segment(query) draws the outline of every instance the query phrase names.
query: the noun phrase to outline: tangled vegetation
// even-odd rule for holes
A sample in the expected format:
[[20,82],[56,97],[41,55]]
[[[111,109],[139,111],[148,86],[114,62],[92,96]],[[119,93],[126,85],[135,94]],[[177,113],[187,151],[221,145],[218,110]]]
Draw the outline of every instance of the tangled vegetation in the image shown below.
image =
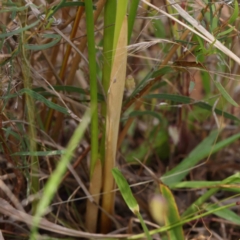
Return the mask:
[[204,239],[240,239],[239,192],[239,137],[240,62],[239,21],[239,1],[179,0],[96,0],[75,1],[59,0],[54,1],[36,0],[2,0],[0,4],[0,89],[1,93],[0,106],[1,165],[0,188],[1,239],[161,239],[165,240]]

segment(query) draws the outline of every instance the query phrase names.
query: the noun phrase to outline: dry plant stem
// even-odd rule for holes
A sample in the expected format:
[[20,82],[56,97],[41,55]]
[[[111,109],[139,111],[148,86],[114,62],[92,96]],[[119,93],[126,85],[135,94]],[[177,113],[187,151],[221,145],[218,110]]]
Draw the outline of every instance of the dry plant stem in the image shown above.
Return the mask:
[[[78,54],[77,53],[73,59],[71,69],[68,77],[66,81],[66,85],[71,85],[73,81],[77,70],[80,62],[81,60],[81,56]],[[96,7],[96,11],[94,13],[94,23],[97,20],[105,4],[106,0],[99,0]],[[81,42],[78,48],[82,53],[84,49],[85,49],[87,41],[87,37],[85,35],[81,40]]]
[[102,164],[100,160],[97,160],[91,179],[89,187],[89,191],[94,201],[95,202],[91,201],[88,197],[86,208],[86,221],[85,219],[86,224],[86,228],[87,228],[89,232],[96,232],[97,230],[98,216],[98,212],[99,208],[98,205],[100,201],[100,195],[102,184]]
[[5,194],[16,208],[21,211],[24,212],[25,212],[24,208],[22,206],[19,202],[17,196],[14,195],[6,184],[0,179],[0,188]]
[[[29,150],[31,152],[35,152],[37,149],[37,145],[35,140],[36,138],[35,117],[35,105],[32,97],[26,94],[25,98],[26,102],[27,117],[29,124],[28,134]],[[28,60],[29,59],[29,55],[27,50],[22,46],[20,47],[21,55],[21,66],[23,82],[24,88],[28,89],[32,89],[32,85],[31,70],[30,72],[31,67]],[[35,193],[39,191],[39,179],[37,175],[39,174],[39,161],[38,157],[31,154],[30,158],[31,174],[30,184],[31,188],[31,193]],[[25,33],[23,33],[25,32],[21,33],[21,39],[22,43],[27,41]],[[37,201],[35,201],[32,205],[32,210],[33,214],[35,213],[37,205]],[[25,24],[25,20],[27,20],[22,17],[21,21],[23,25]]]
[[[103,234],[93,234],[68,228],[55,224],[47,220],[42,218],[39,224],[39,228],[47,230],[51,232],[55,232],[55,233],[68,236],[84,238],[91,239],[107,239],[114,238],[116,239],[130,237],[130,235],[124,234],[107,235]],[[23,222],[31,226],[32,226],[33,222],[33,217],[30,215],[16,209],[11,206],[8,202],[1,198],[0,199],[0,212],[5,215],[11,217],[16,220],[22,222]]]
[[[74,168],[72,169],[76,169],[84,158],[85,158],[91,149],[90,144],[85,150],[77,159],[74,163],[72,167]],[[71,173],[68,169],[68,171],[64,176],[62,180],[62,183]]]
[[[73,39],[75,36],[77,32],[79,23],[83,14],[84,10],[84,8],[80,6],[78,9],[74,23],[73,28],[70,35],[70,39]],[[66,71],[67,65],[68,60],[71,52],[72,46],[68,44],[67,47],[64,57],[63,63],[59,74],[59,76],[64,82],[64,75]]]
[[[54,46],[51,57],[51,61],[50,59],[51,64],[50,66],[54,66],[56,63],[56,58],[58,54],[60,46],[61,45],[57,45],[55,46]],[[48,114],[43,114],[46,115],[47,115],[47,122],[46,120],[47,125],[45,127],[46,131],[49,131],[51,122],[53,115],[53,110],[50,109],[48,112]],[[46,80],[47,78],[50,83],[51,81],[52,73],[51,68],[52,67],[49,67],[46,77]],[[45,111],[44,109],[43,113],[47,111],[48,108],[45,107]],[[53,73],[55,71],[54,69]],[[45,122],[44,120],[43,122]]]
[[20,170],[19,171],[17,167],[11,156],[9,149],[10,148],[7,144],[5,140],[5,134],[4,134],[2,122],[3,122],[3,114],[0,114],[0,137],[2,144],[3,149],[4,151],[4,155],[8,163],[12,164],[14,166],[13,171],[15,175],[17,180],[17,184],[15,184],[14,189],[14,193],[17,198],[18,198],[19,195],[22,188],[23,182],[24,180]]
[[[58,44],[56,45],[55,45],[51,54],[51,58],[50,62],[52,63],[52,66],[55,66],[57,59],[58,54],[60,50],[60,45]],[[52,75],[53,75],[50,67],[47,72],[46,79],[48,79],[49,82],[51,82]]]
[[[66,80],[65,84],[68,85],[72,85],[73,82],[75,77],[76,72],[79,66],[79,64],[82,58],[80,54],[76,54],[72,61],[71,69],[68,77]],[[60,116],[63,116],[62,113],[58,113],[60,112],[56,113],[56,120],[57,118],[53,131],[53,137],[56,141],[56,137],[58,134],[59,130],[61,127],[62,121],[59,121],[63,118]],[[99,0],[97,4],[97,8],[94,14],[94,22],[96,22],[105,4],[106,0]],[[83,52],[85,48],[87,43],[87,39],[86,35],[84,34],[85,35],[82,39],[81,42],[77,48],[78,48],[80,52]]]

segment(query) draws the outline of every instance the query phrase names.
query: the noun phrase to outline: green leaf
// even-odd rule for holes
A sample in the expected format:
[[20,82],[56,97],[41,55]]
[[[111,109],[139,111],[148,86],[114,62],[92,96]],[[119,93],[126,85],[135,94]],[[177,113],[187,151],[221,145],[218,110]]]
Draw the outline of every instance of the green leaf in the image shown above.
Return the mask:
[[43,103],[50,108],[51,108],[57,111],[61,112],[65,114],[69,114],[68,110],[65,108],[48,100],[41,95],[36,92],[35,92],[30,89],[22,89],[16,94],[11,94],[1,97],[1,99],[8,99],[16,97],[20,95],[26,94],[30,96],[36,100],[41,102]]
[[232,24],[238,17],[239,13],[239,10],[238,1],[236,0],[234,2],[234,11],[231,16],[229,20],[228,19],[228,24]]
[[[79,93],[83,95],[89,96],[90,94],[91,93],[87,90],[82,88],[72,86],[64,85],[66,86],[56,85],[51,87],[56,91],[64,91],[70,93]],[[54,93],[48,93],[47,90],[41,87],[37,88],[31,89],[36,92],[41,92],[41,95],[48,96],[55,96]],[[98,101],[104,101],[104,96],[102,94],[98,93]],[[49,90],[52,90],[50,87]]]
[[231,222],[237,225],[240,225],[240,216],[235,213],[229,209],[225,209],[217,210],[222,207],[215,204],[210,204],[212,205],[206,204],[202,207],[207,211],[211,211],[215,210],[214,215],[215,215],[226,220]]
[[29,29],[30,29],[35,26],[41,21],[39,20],[36,21],[29,25],[24,26],[26,27],[20,28],[18,29],[13,31],[2,33],[0,34],[0,38],[4,38],[19,34],[20,33]]
[[[193,99],[186,96],[177,95],[173,94],[150,94],[146,96],[143,98],[149,99],[154,98],[159,99],[168,100],[179,103],[187,104],[191,104],[201,108],[207,110],[211,112],[213,111],[213,107],[209,104],[205,102],[201,101],[196,101]],[[215,107],[214,112],[219,115],[235,121],[240,121],[240,119],[231,114],[228,113],[217,108],[216,109]]]
[[[173,195],[171,191],[168,187],[163,184],[160,184],[159,189],[160,187],[160,192],[161,192],[163,196],[166,200],[168,207],[167,215],[165,218],[165,224],[166,226],[170,226],[177,223],[181,221],[176,203]],[[169,239],[174,240],[185,240],[183,231],[182,226],[178,226],[170,229],[168,232]]]
[[161,116],[158,112],[152,111],[134,111],[130,113],[129,116],[130,117],[136,117],[145,115],[150,116],[152,116],[156,118],[161,122],[162,121],[162,117]]
[[159,76],[162,76],[168,73],[173,72],[173,68],[168,66],[167,66],[165,67],[164,67],[160,69],[153,72],[151,76],[153,78],[155,78]]
[[[190,216],[188,215],[194,214],[198,211],[202,204],[204,204],[207,200],[208,199],[212,196],[221,189],[219,188],[211,188],[203,194],[193,203],[187,209],[182,215],[182,219],[184,217]],[[234,183],[239,183],[240,175],[240,173],[237,173],[227,178],[220,182],[220,184],[224,185]]]
[[25,11],[29,6],[30,5],[26,5],[22,7],[20,7],[12,6],[8,8],[4,8],[0,10],[0,13],[7,12],[18,12]]
[[65,153],[65,150],[53,150],[51,151],[45,151],[29,152],[17,152],[13,154],[10,155],[12,156],[50,156],[61,155]]
[[238,105],[228,93],[225,89],[221,84],[219,81],[215,81],[214,79],[214,82],[216,86],[225,99],[230,103],[235,106],[238,107]]
[[217,34],[217,38],[220,39],[218,38],[226,35],[231,32],[235,29],[235,26],[234,26],[232,27],[231,27],[225,31],[223,31]]
[[140,0],[132,0],[130,4],[130,8],[128,16],[128,43],[130,43],[131,35],[132,35],[133,27],[136,17],[137,11],[139,4]]
[[63,176],[66,171],[67,167],[71,160],[75,150],[83,136],[86,129],[87,128],[91,118],[91,114],[89,109],[84,115],[82,119],[82,121],[78,126],[74,132],[67,146],[66,150],[59,161],[54,171],[53,171],[48,179],[47,183],[45,185],[42,196],[37,207],[36,213],[33,219],[33,226],[31,230],[31,234],[30,239],[36,239],[37,231],[38,226],[41,219],[41,216],[43,216],[59,186],[61,182]]
[[128,183],[118,168],[113,168],[112,171],[113,176],[120,191],[126,203],[131,211],[138,217],[146,235],[148,240],[152,240],[146,225],[141,215],[139,210],[139,206],[136,200],[133,195]]
[[190,171],[192,167],[193,167],[202,160],[210,155],[215,153],[216,152],[217,152],[226,146],[240,138],[240,134],[239,133],[229,137],[217,143],[215,143],[216,140],[218,136],[218,131],[212,131],[210,135],[206,138],[194,149],[192,151],[189,155],[189,156],[182,160],[180,164],[179,164],[174,168],[165,174],[163,176],[161,179],[164,183],[168,185],[175,184],[181,181]]
[[120,191],[126,203],[131,211],[135,214],[137,214],[139,211],[139,207],[137,202],[133,195],[128,183],[118,168],[113,168],[112,171],[113,176]]
[[61,39],[61,36],[57,34],[43,34],[43,38],[50,39],[56,39],[46,44],[39,45],[29,44],[24,44],[24,47],[29,50],[39,51],[40,50],[44,50],[48,48],[52,47],[58,43]]

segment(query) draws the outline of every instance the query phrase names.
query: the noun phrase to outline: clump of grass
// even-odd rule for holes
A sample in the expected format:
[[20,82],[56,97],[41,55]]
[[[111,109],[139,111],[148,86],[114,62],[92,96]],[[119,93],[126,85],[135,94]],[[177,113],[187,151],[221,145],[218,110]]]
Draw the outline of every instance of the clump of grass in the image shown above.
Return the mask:
[[[0,213],[26,224],[19,227],[3,220],[2,234],[5,239],[18,237],[36,239],[46,233],[49,238],[66,236],[98,239],[137,239],[146,237],[150,239],[157,237],[163,239],[194,239],[200,235],[199,228],[206,229],[202,234],[220,236],[225,239],[236,231],[240,221],[234,207],[237,203],[239,176],[235,172],[238,167],[235,158],[239,142],[238,84],[240,60],[236,51],[237,47],[239,6],[237,1],[217,3],[206,1],[192,3],[169,0],[165,2],[140,0],[100,1],[68,1],[32,2],[28,0],[19,2],[3,1],[1,7],[0,43],[1,109],[0,120],[1,150],[1,176]],[[227,231],[230,224],[233,232]],[[217,194],[221,189],[222,195]]]

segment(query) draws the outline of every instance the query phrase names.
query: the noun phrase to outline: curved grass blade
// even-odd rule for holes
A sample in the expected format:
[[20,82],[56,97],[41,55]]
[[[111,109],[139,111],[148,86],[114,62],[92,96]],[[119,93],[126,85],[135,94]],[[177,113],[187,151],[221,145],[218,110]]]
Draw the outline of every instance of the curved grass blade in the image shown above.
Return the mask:
[[21,95],[26,94],[30,96],[36,100],[41,102],[43,103],[50,108],[55,109],[57,111],[61,112],[65,114],[69,114],[68,110],[65,108],[48,100],[44,97],[38,93],[33,91],[30,89],[22,89],[16,94],[10,94],[6,96],[0,97],[3,99],[8,99],[16,97]]
[[239,13],[239,8],[238,4],[239,4],[237,0],[235,0],[234,3],[234,11],[231,15],[230,19],[228,20],[228,24],[232,24],[238,17]]
[[133,195],[128,183],[118,168],[113,168],[112,171],[113,176],[120,191],[129,209],[135,214],[138,212],[139,212],[139,207],[137,202]]
[[240,225],[240,216],[236,214],[236,213],[229,209],[225,209],[217,210],[222,206],[219,206],[215,204],[210,204],[212,205],[206,204],[206,205],[202,207],[207,211],[210,211],[215,210],[217,211],[213,214],[221,218],[231,222],[237,225]]
[[[165,174],[161,179],[165,184],[170,185],[170,186],[179,182],[189,173],[190,169],[202,160],[207,157],[211,154],[217,152],[226,146],[240,138],[240,134],[239,133],[232,136],[217,143],[215,143],[216,140],[218,136],[218,131],[212,131],[210,135],[201,142],[184,160],[174,168]],[[175,176],[170,176],[173,175]]]
[[48,38],[52,39],[56,39],[46,44],[39,45],[25,44],[24,43],[24,47],[28,50],[32,50],[37,51],[44,50],[48,48],[52,47],[58,43],[61,39],[61,36],[57,34],[43,34],[43,38],[50,39]]
[[138,7],[140,0],[132,0],[131,2],[128,18],[128,44],[130,41],[133,29],[133,27],[136,17]]
[[[202,195],[189,207],[187,209],[182,215],[182,219],[184,217],[186,217],[192,214],[195,214],[196,211],[198,211],[199,207],[206,202],[206,200],[210,198],[213,195],[221,189],[217,187],[209,190]],[[234,183],[239,183],[240,175],[240,173],[237,173],[227,178],[220,182],[224,185]]]
[[[209,104],[205,102],[201,101],[196,101],[193,99],[186,96],[177,95],[173,94],[150,94],[146,96],[143,98],[149,99],[153,98],[165,100],[169,100],[174,102],[186,104],[191,104],[199,107],[203,109],[207,110],[211,112],[213,111],[213,107]],[[240,119],[233,115],[221,110],[215,107],[214,112],[217,114],[226,118],[236,121],[240,122]]]
[[150,71],[136,87],[129,98],[130,99],[131,99],[138,94],[141,90],[142,89],[143,89],[148,82],[150,80],[159,76],[162,76],[172,71],[172,68],[168,66],[164,67],[160,69],[154,71]]
[[[177,206],[173,195],[171,191],[166,185],[162,184],[159,184],[160,192],[161,192],[167,203],[168,209],[167,213],[165,217],[165,222],[166,226],[170,226],[177,223],[177,222],[181,222],[181,218],[180,218]],[[174,240],[174,239],[179,240],[185,240],[183,231],[182,226],[176,226],[178,227],[171,228],[168,232],[169,239]]]
[[221,84],[219,81],[215,81],[214,79],[214,82],[219,91],[226,100],[234,106],[238,107],[238,105],[228,93],[225,89]]
[[44,188],[44,190],[42,198],[41,198],[37,207],[36,213],[33,219],[33,226],[31,230],[31,235],[30,239],[36,239],[37,229],[41,219],[49,205],[53,197],[57,190],[63,176],[66,170],[68,165],[70,162],[74,152],[79,143],[80,139],[81,140],[86,129],[87,128],[91,118],[89,109],[84,115],[80,124],[79,124],[70,140],[65,152],[62,156],[56,168],[49,178]]
[[38,20],[33,23],[29,25],[24,26],[26,27],[20,28],[19,29],[9,32],[1,33],[0,36],[0,38],[10,37],[11,36],[16,35],[23,32],[24,31],[25,31],[32,28],[33,27],[37,25],[40,21],[41,20]]
[[152,239],[150,235],[146,225],[140,213],[139,206],[136,200],[133,195],[128,183],[118,168],[113,168],[112,171],[113,176],[125,202],[129,208],[139,219],[146,235],[148,240],[150,240]]

